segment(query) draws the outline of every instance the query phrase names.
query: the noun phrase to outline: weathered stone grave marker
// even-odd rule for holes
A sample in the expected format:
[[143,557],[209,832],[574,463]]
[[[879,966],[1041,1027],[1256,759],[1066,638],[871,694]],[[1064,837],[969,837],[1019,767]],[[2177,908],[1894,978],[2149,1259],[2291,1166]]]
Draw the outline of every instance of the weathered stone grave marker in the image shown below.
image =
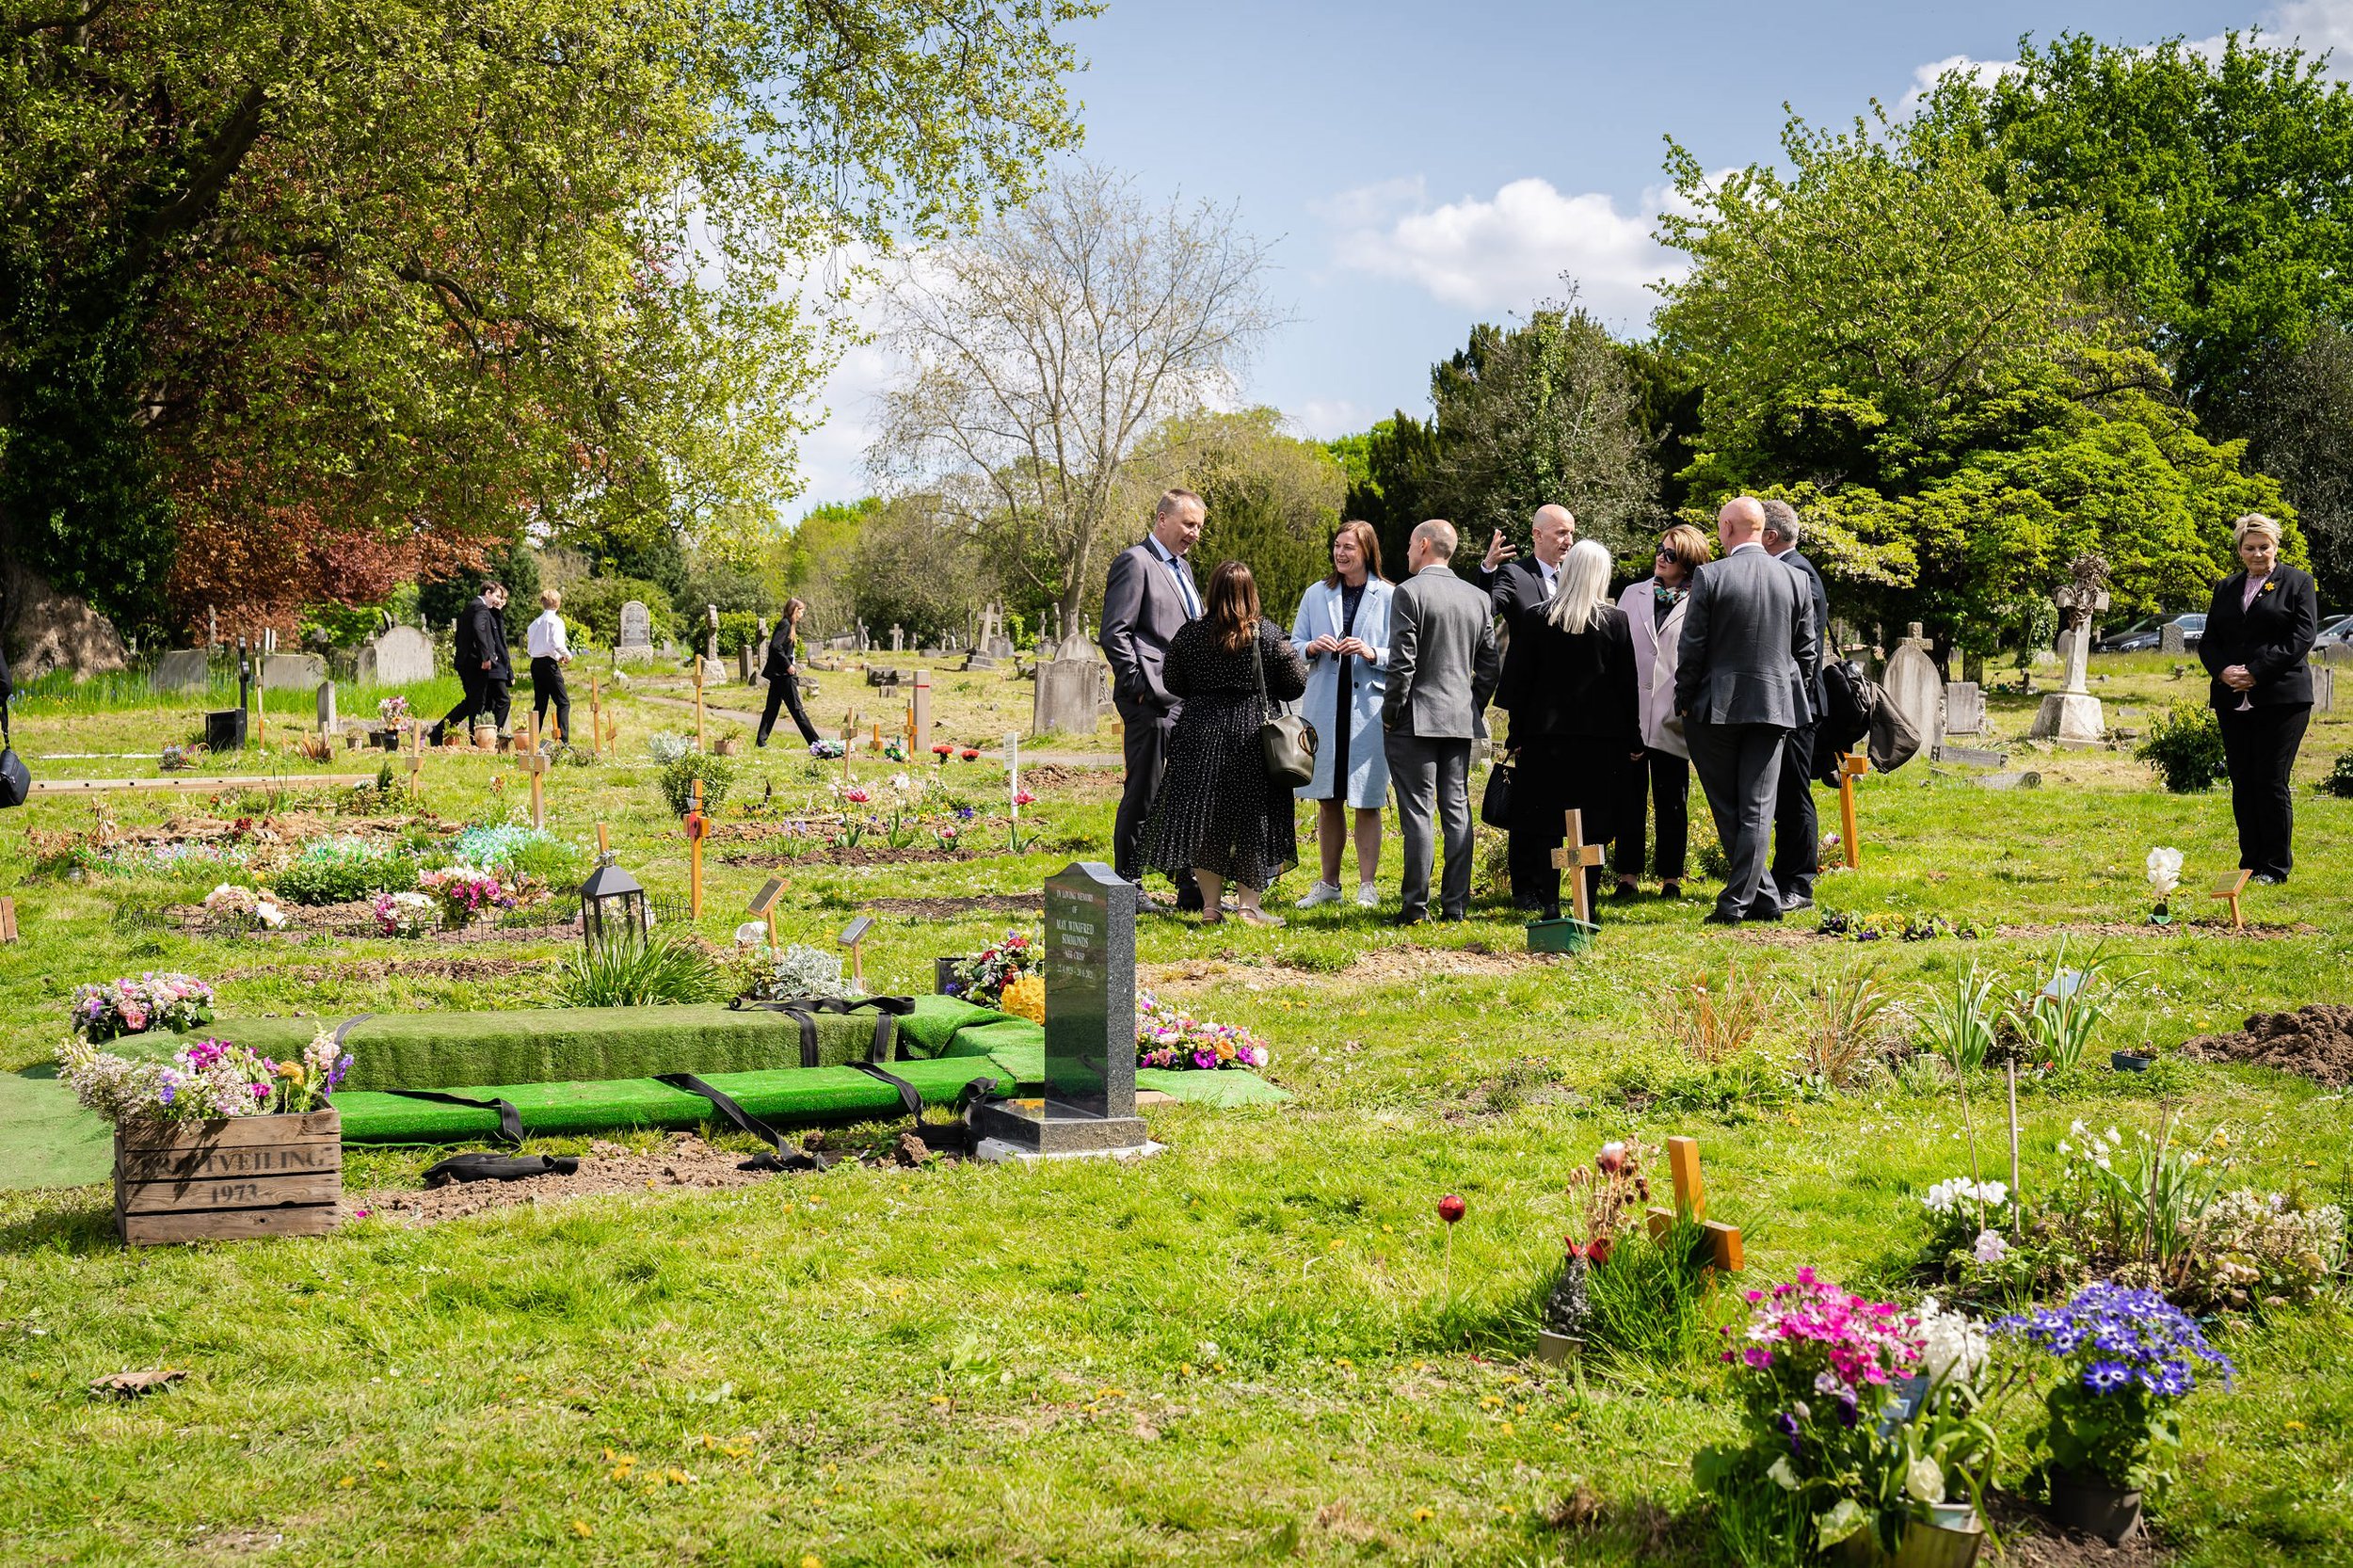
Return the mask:
[[1984,732],[1986,712],[1982,685],[1973,680],[1947,682],[1945,688],[1945,734],[1977,736]]
[[650,612],[644,602],[632,600],[622,604],[619,616],[619,636],[614,650],[616,663],[648,662],[656,656],[650,640],[651,627]]
[[1922,749],[1931,750],[1941,742],[1944,726],[1944,681],[1929,651],[1930,645],[1921,634],[1920,623],[1912,623],[1911,635],[1902,641],[1887,662],[1882,680],[1889,696],[1920,735]]
[[2110,568],[2103,558],[2087,552],[2070,564],[2071,582],[2054,594],[2063,616],[2064,672],[2060,689],[2045,696],[2030,731],[2031,738],[2053,740],[2063,745],[2096,745],[2105,740],[2105,725],[2100,699],[2089,694],[2086,678],[2093,616],[2108,607],[2110,599],[2105,584]]

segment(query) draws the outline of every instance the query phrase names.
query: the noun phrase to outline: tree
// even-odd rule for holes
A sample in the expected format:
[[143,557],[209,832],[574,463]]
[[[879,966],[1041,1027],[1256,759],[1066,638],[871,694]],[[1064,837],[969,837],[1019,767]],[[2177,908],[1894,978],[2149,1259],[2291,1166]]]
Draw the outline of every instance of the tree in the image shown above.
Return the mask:
[[1440,448],[1435,426],[1399,410],[1362,434],[1338,439],[1329,445],[1349,481],[1341,506],[1343,518],[1370,522],[1379,539],[1385,569],[1393,577],[1402,577],[1411,530],[1420,521],[1440,514],[1433,509]]
[[933,498],[912,493],[893,498],[860,526],[847,581],[853,615],[879,637],[894,623],[917,643],[965,631],[968,616],[980,607],[992,585],[987,561],[971,526],[952,510],[938,505]]
[[484,0],[425,8],[392,0],[195,0],[171,5],[0,0],[0,548],[136,624],[158,621],[168,575],[184,611],[217,591],[197,536],[263,520],[259,540],[280,540],[281,600],[334,599],[309,542],[340,537],[404,550],[428,535],[473,542],[517,536],[685,536],[792,494],[793,402],[826,368],[834,294],[795,287],[812,265],[854,242],[883,251],[952,232],[1032,185],[1040,159],[1077,136],[1060,80],[1074,59],[1056,29],[1091,9],[1082,0]]
[[1626,356],[1597,321],[1574,305],[1539,308],[1520,328],[1474,327],[1467,346],[1433,370],[1433,397],[1440,443],[1433,492],[1444,513],[1472,540],[1497,527],[1526,542],[1529,517],[1542,504],[1563,504],[1578,517],[1581,535],[1622,551],[1657,520],[1657,479],[1638,416],[1638,393]]
[[1203,584],[1214,563],[1238,558],[1251,568],[1265,614],[1288,626],[1292,610],[1309,584],[1329,574],[1331,538],[1339,522],[1346,488],[1346,472],[1321,444],[1284,434],[1278,410],[1261,408],[1232,413],[1197,412],[1169,421],[1154,430],[1141,449],[1136,466],[1151,494],[1174,485],[1194,489],[1205,502],[1206,525],[1193,552]]
[[882,434],[870,459],[877,473],[922,493],[976,530],[996,570],[1021,597],[1054,602],[1073,621],[1099,589],[1114,537],[1144,526],[1126,482],[1141,439],[1166,417],[1229,398],[1249,350],[1276,319],[1262,295],[1265,251],[1237,229],[1230,211],[1146,205],[1128,180],[1083,164],[1062,170],[1024,207],[900,267],[885,294],[886,341],[905,360],[910,373],[881,400]]
[[2281,488],[2298,515],[2324,605],[2353,604],[2353,331],[2326,321],[2296,350],[2276,350],[2248,377],[2241,410],[2252,465],[2280,480]]

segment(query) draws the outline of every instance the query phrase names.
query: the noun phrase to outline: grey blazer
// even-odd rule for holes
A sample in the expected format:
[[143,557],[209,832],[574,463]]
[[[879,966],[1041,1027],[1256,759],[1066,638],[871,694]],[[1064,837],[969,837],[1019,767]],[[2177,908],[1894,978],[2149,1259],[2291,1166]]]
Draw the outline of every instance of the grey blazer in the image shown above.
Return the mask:
[[1491,596],[1455,574],[1448,565],[1436,564],[1424,568],[1398,587],[1391,603],[1390,660],[1383,712],[1384,729],[1424,739],[1476,739],[1485,733],[1482,714],[1498,680],[1499,658]]
[[[1140,542],[1116,555],[1110,569],[1098,640],[1111,668],[1115,697],[1122,703],[1165,712],[1179,705],[1163,681],[1164,653],[1177,632],[1192,618],[1171,570],[1148,542]],[[1191,565],[1180,557],[1178,565],[1192,582]]]
[[1806,578],[1758,548],[1741,550],[1698,568],[1686,609],[1675,676],[1676,708],[1690,717],[1716,724],[1756,724],[1793,728],[1812,720],[1809,681],[1820,660]]

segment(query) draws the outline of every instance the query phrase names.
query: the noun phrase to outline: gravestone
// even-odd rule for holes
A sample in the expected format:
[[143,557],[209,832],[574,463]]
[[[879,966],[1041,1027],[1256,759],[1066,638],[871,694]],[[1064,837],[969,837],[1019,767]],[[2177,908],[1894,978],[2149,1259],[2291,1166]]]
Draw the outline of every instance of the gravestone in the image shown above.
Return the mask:
[[1889,697],[1919,733],[1923,749],[1929,749],[1941,743],[1944,727],[1944,681],[1926,649],[1926,639],[1907,638],[1896,648],[1887,661],[1882,681]]
[[645,603],[632,600],[622,604],[619,618],[619,634],[613,654],[616,663],[649,662],[656,657],[651,641],[651,624],[650,612]]
[[1993,750],[1947,745],[1938,746],[1932,755],[1934,760],[1955,765],[1998,769],[2007,765],[2008,757],[2006,753]]
[[1016,651],[1006,631],[1006,619],[1001,606],[992,602],[984,614],[983,632],[975,646],[977,650],[994,661],[1013,658]]
[[1053,734],[1092,735],[1111,705],[1109,668],[1093,645],[1080,635],[1064,640],[1056,657],[1042,660],[1037,666],[1032,728],[1033,737]]
[[204,689],[209,680],[209,653],[205,648],[169,650],[163,655],[154,671],[153,685],[158,693]]
[[326,661],[318,655],[271,653],[261,661],[260,683],[263,690],[312,690],[327,678]]
[[1041,957],[1047,980],[1043,1096],[1036,1099],[982,1103],[974,1108],[974,1128],[982,1138],[979,1158],[994,1160],[1147,1151],[1151,1146],[1145,1126],[1135,1112],[1135,923],[1139,890],[1098,862],[1072,863],[1045,884],[1045,936]]
[[400,685],[431,680],[437,671],[433,641],[423,630],[396,624],[360,647],[355,666],[356,680],[362,685]]
[[2104,743],[2106,724],[2099,698],[2089,695],[2086,678],[2093,616],[2109,606],[2109,596],[2105,585],[2109,568],[2103,558],[2086,553],[2071,564],[2071,582],[2054,594],[2062,615],[2061,647],[2065,651],[2061,689],[2045,696],[2030,732],[2031,738],[2053,740],[2063,745],[2087,746]]
[[2177,619],[2166,622],[2160,629],[2159,651],[2167,653],[2180,654],[2187,651],[2186,638],[2183,628]]
[[321,735],[333,735],[338,729],[335,690],[332,680],[322,680],[316,688],[315,706],[318,726]]
[[1945,730],[1947,735],[1978,735],[1984,732],[1986,712],[1982,686],[1973,680],[1947,683],[1945,689]]
[[904,628],[896,622],[890,627],[891,650],[894,654],[903,653],[905,649]]
[[2310,665],[2313,687],[2313,712],[2326,712],[2333,711],[2337,670],[2331,664],[2314,663]]

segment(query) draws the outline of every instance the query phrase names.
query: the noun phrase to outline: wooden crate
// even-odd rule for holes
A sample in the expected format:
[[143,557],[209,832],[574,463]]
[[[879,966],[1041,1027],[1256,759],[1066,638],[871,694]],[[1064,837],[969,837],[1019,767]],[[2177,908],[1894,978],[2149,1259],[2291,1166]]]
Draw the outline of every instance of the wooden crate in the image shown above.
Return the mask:
[[327,1111],[117,1129],[115,1147],[116,1214],[119,1233],[129,1245],[323,1234],[335,1225],[342,1189],[340,1112]]

